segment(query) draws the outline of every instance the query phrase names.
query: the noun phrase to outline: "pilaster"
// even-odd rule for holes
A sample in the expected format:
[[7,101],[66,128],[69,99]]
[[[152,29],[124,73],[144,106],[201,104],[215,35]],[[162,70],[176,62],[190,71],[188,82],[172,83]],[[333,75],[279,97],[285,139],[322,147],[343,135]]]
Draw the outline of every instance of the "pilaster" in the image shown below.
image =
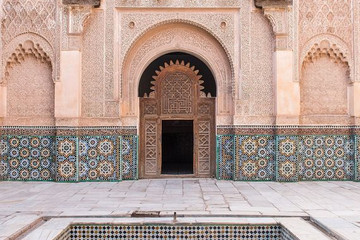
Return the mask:
[[353,116],[354,118],[354,125],[360,125],[360,82],[356,82],[358,81],[354,82],[353,82],[349,88],[349,110],[350,116]]
[[3,87],[0,83],[0,126],[2,125],[3,119],[6,115],[6,110],[7,94],[6,96],[7,92],[7,89],[4,85]]
[[71,125],[76,124],[75,120],[69,121],[73,118],[80,118],[81,90],[81,51],[61,51],[61,68],[60,81],[55,83],[55,116],[57,119],[57,125]]
[[262,7],[264,11],[264,15],[268,18],[273,28],[275,39],[274,66],[275,71],[274,75],[276,116],[276,124],[280,125],[297,124],[299,123],[300,106],[300,90],[299,83],[293,80],[294,72],[294,63],[293,65],[294,54],[293,50],[289,47],[289,40],[290,36],[288,15],[290,14],[291,8],[291,1],[282,1],[282,4],[272,4],[273,1],[264,1]]
[[68,49],[61,51],[60,69],[60,81],[55,84],[55,108],[56,126],[75,126],[79,125],[79,119],[81,116],[81,84],[82,78],[81,74],[82,64],[82,41],[83,33],[86,22],[89,18],[94,7],[95,6],[99,6],[100,1],[90,0],[76,0],[63,0],[64,7],[67,8],[68,15],[63,17],[67,22],[67,36],[69,43]]

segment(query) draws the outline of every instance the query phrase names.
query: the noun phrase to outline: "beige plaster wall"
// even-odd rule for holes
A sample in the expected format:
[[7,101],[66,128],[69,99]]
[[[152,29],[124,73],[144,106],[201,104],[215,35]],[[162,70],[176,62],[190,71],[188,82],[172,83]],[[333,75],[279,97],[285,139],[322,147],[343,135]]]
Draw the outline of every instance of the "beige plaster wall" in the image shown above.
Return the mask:
[[[246,24],[250,24],[250,29],[249,36],[243,36],[241,44],[245,44],[247,41],[251,42],[249,56],[241,58],[242,66],[250,65],[250,75],[247,77],[242,75],[238,83],[239,87],[239,100],[236,101],[236,107],[235,124],[274,124],[275,106],[275,94],[274,75],[275,71],[274,67],[273,58],[275,44],[273,31],[269,21],[268,20],[261,11],[255,9],[251,12],[249,20]],[[244,18],[241,20],[245,21],[248,19]],[[242,49],[240,46],[240,52]]]
[[350,102],[349,100],[350,108],[350,115],[355,118],[353,124],[355,125],[359,125],[360,123],[360,83],[358,82],[354,82],[356,83],[352,83],[349,88],[349,92]]
[[300,90],[298,82],[294,82],[293,77],[293,51],[279,50],[274,55],[274,61],[276,66],[275,75],[275,86],[276,100],[275,98],[276,106],[276,123],[281,125],[288,124],[298,124],[299,119],[300,107]]
[[86,118],[95,118],[104,117],[104,53],[105,49],[104,44],[105,39],[104,32],[105,23],[104,20],[104,11],[100,8],[92,13],[88,21],[83,34],[82,51],[82,82],[81,86],[82,90],[82,100],[81,117]]
[[360,116],[360,83],[358,82],[356,82],[352,84],[351,83],[349,91],[350,99],[350,114],[353,116]]

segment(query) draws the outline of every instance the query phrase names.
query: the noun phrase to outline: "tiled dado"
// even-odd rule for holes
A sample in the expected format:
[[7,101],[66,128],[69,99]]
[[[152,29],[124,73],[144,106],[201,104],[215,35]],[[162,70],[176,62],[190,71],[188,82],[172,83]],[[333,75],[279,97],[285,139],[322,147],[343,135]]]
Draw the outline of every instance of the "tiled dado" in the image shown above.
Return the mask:
[[[217,128],[217,178],[222,179],[268,181],[332,180],[360,180],[360,127],[282,127],[225,126]],[[138,140],[135,127],[80,128],[22,127],[0,127],[0,180],[79,181],[112,181],[124,179],[137,179],[138,165]]]
[[0,180],[33,180],[66,181],[112,181],[126,179],[137,179],[138,160],[137,157],[137,143],[136,128],[47,128],[1,127],[0,146]]
[[281,127],[261,126],[257,127],[251,126],[223,126],[217,128],[217,178],[222,179],[265,181],[295,181],[318,180],[360,180],[360,127],[332,127],[328,126],[320,127]]
[[54,180],[54,168],[55,164],[53,160],[54,144],[54,136],[29,136],[2,135],[0,141],[0,154],[1,158],[0,169],[0,174],[2,179],[15,180]]

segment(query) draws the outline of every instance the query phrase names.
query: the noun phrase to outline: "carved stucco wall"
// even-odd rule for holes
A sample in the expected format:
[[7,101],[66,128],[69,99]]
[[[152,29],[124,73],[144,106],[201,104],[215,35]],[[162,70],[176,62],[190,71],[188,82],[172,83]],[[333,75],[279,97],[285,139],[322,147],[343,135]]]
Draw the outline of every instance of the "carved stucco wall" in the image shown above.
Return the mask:
[[[49,124],[44,122],[44,119],[54,117],[54,84],[52,80],[52,72],[51,65],[48,61],[44,61],[32,55],[25,55],[23,59],[20,62],[12,64],[9,74],[7,86],[7,116],[11,118],[26,117],[33,118],[34,121],[28,120],[26,121],[36,125],[40,122],[46,125]],[[9,124],[18,124],[15,119]],[[19,123],[25,124],[20,121]]]
[[53,43],[56,38],[56,8],[57,4],[56,0],[24,0],[20,1],[6,0],[3,3],[3,9],[4,15],[2,31],[3,43],[6,44],[8,43],[16,36],[24,33],[31,32],[41,35],[49,41]]
[[94,11],[90,17],[84,32],[83,39],[82,59],[83,63],[82,76],[82,117],[104,117],[104,67],[104,44],[105,38],[104,34],[100,34],[104,28],[104,11],[101,9]]
[[250,58],[241,58],[242,65],[246,67],[249,63],[250,72],[249,76],[243,75],[240,82],[241,91],[240,92],[240,101],[237,102],[236,110],[238,124],[264,124],[273,122],[274,108],[273,55],[275,46],[274,45],[274,36],[269,21],[264,16],[262,12],[254,10],[251,14],[249,19],[241,19],[246,22],[250,21],[249,39],[245,39],[242,41],[251,41],[251,44],[249,48],[244,50],[249,51]]
[[300,71],[301,114],[300,121],[303,124],[349,124],[350,120],[348,113],[349,113],[348,87],[350,82],[356,80],[355,72],[353,46],[354,30],[353,14],[358,15],[353,12],[355,2],[350,0],[327,0],[321,1],[301,0],[299,4],[299,64],[297,67]]
[[[105,3],[102,9],[94,10],[87,23],[84,31],[83,42],[83,60],[82,105],[82,117],[119,117],[119,111],[122,107],[121,99],[125,91],[123,89],[124,81],[130,81],[124,77],[124,63],[127,59],[132,48],[143,35],[156,28],[168,23],[182,22],[187,24],[197,26],[199,31],[204,32],[203,28],[215,39],[222,48],[231,70],[230,76],[222,76],[230,85],[219,86],[219,88],[229,88],[225,90],[230,92],[230,99],[235,92],[235,77],[238,73],[232,60],[236,58],[235,47],[240,36],[235,35],[236,28],[235,27],[236,10],[228,9],[221,11],[214,9],[203,9],[195,14],[191,11],[181,10],[173,11],[145,9],[122,9],[126,3],[117,1],[110,0]],[[70,38],[66,38],[63,42],[63,47],[70,48]],[[123,104],[136,104],[134,100],[137,97],[134,95],[130,103],[128,98]],[[131,113],[122,114],[127,116],[136,114],[136,108],[131,109]],[[222,111],[225,113],[233,112],[228,106]],[[224,68],[222,75],[227,74]],[[199,38],[199,43],[204,42]],[[143,63],[142,59],[137,60]],[[193,43],[197,44],[193,38]],[[176,46],[172,49],[176,51]],[[184,41],[187,38],[182,37]],[[179,38],[177,41],[183,41]],[[100,52],[105,54],[98,54]]]
[[320,1],[306,0],[299,1],[300,6],[299,13],[299,33],[300,45],[302,46],[311,38],[316,35],[324,33],[332,34],[338,36],[344,40],[348,45],[351,50],[352,43],[353,31],[352,10],[352,0],[324,0]]
[[54,82],[57,78],[59,64],[58,43],[59,35],[56,34],[60,25],[57,22],[57,12],[58,4],[57,0],[27,0],[21,1],[3,0],[1,7],[1,34],[2,54],[1,58],[2,62],[0,83],[6,90],[6,108],[4,125],[54,125]]
[[327,0],[321,1],[303,0],[299,2],[299,32],[298,37],[299,39],[300,63],[297,67],[301,69],[304,59],[307,54],[315,44],[319,44],[321,41],[326,40],[336,47],[347,59],[350,70],[350,76],[351,80],[355,80],[354,72],[355,70],[353,54],[354,23],[353,18],[359,13],[353,12],[354,6],[358,4],[351,0]]
[[[204,9],[199,9],[200,12],[188,12],[184,9],[174,11],[152,9],[157,3],[152,4],[149,8],[136,9],[121,8],[126,6],[127,2],[109,0],[99,10],[95,10],[87,22],[83,39],[83,65],[82,100],[82,117],[103,117],[132,116],[137,115],[137,102],[132,100],[130,104],[122,98],[124,93],[124,81],[129,81],[124,76],[124,63],[133,45],[149,31],[169,22],[183,22],[203,28],[218,41],[224,50],[232,71],[230,79],[231,83],[231,91],[238,100],[236,115],[240,116],[235,119],[235,123],[271,123],[273,116],[273,89],[272,85],[273,71],[272,66],[273,38],[270,24],[258,9],[256,10],[251,0],[240,2],[242,13],[238,15],[239,6],[232,2],[227,3],[228,10],[209,9],[217,5],[207,2],[207,6],[192,6],[196,7],[208,7]],[[225,114],[233,111],[234,105],[226,109],[222,106],[218,108]],[[64,46],[69,49],[68,43],[72,39],[66,39]],[[100,50],[106,54],[94,54]],[[248,32],[239,32],[246,27]],[[241,78],[238,72],[241,68],[242,74]],[[110,29],[113,23],[118,26]],[[238,24],[239,18],[243,24]],[[220,83],[219,88],[225,88]],[[125,106],[121,105],[133,105],[130,107]],[[239,53],[243,54],[240,59]],[[121,114],[118,110],[123,109]],[[127,112],[131,108],[131,113]]]
[[347,90],[349,82],[348,73],[348,66],[343,63],[336,62],[332,59],[326,56],[322,56],[311,63],[306,63],[303,68],[301,84],[301,114],[303,117],[303,123],[307,123],[326,124],[333,121],[325,117],[319,118],[319,116],[334,116],[338,118],[337,123],[347,123],[339,116],[346,117],[348,113],[348,92]]
[[[236,9],[237,1],[228,1],[224,6],[229,8],[219,11],[217,8],[218,4],[212,1],[201,4],[191,2],[190,4],[195,6],[183,6],[182,1],[171,1],[167,2],[168,7],[176,6],[201,8],[197,12],[187,9],[156,9],[157,4],[163,6],[160,2],[154,2],[149,5],[147,1],[141,1],[133,2],[109,0],[106,4],[102,4],[100,9],[93,11],[95,14],[102,14],[102,21],[107,23],[101,26],[94,20],[95,16],[91,15],[90,19],[86,22],[85,32],[82,45],[87,47],[83,49],[83,63],[91,61],[87,66],[83,66],[83,82],[82,117],[104,117],[115,118],[120,115],[121,103],[123,95],[123,82],[128,80],[123,78],[124,64],[129,52],[134,44],[145,34],[151,30],[168,23],[181,22],[199,27],[199,30],[204,29],[217,40],[223,49],[230,64],[231,72],[231,76],[227,79],[231,84],[228,90],[232,92],[230,95],[234,95],[236,90],[234,86],[239,75],[238,70],[238,52],[237,48],[240,35],[235,34],[238,28],[234,25],[238,24],[236,20],[238,13]],[[71,49],[71,37],[63,37],[63,48]],[[102,77],[103,83],[100,87],[96,80],[89,79],[92,73]],[[92,55],[95,49],[99,53],[99,49],[103,50],[104,56]],[[95,97],[91,92],[91,86],[95,86],[97,93]],[[93,48],[93,42],[96,38],[100,48]],[[136,8],[137,4],[145,8]],[[131,114],[134,115],[134,109]]]
[[[40,37],[44,40],[45,44],[43,44],[42,48],[46,49],[52,63],[52,77],[55,82],[57,78],[59,63],[59,54],[57,54],[59,41],[58,40],[60,36],[56,34],[60,28],[60,24],[57,24],[58,20],[58,14],[57,12],[58,4],[57,0],[21,0],[23,1],[3,0],[2,10],[3,14],[1,31],[2,35],[2,45],[5,53],[13,49],[13,45],[21,44],[25,40],[37,41]],[[9,55],[3,53],[2,60],[4,68]],[[5,73],[3,69],[3,74]]]

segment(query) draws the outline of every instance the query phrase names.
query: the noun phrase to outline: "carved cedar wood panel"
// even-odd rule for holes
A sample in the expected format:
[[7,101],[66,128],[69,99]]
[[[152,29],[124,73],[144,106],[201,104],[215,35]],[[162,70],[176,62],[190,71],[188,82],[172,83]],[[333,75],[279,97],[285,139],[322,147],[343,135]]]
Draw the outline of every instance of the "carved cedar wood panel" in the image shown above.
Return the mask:
[[170,119],[177,120],[193,120],[194,126],[194,176],[203,177],[210,177],[215,168],[215,164],[212,160],[215,156],[213,144],[214,128],[214,117],[215,99],[211,97],[207,97],[203,91],[201,76],[194,66],[177,61],[175,63],[171,61],[169,63],[165,63],[164,66],[160,66],[153,77],[151,93],[141,98],[140,103],[141,119],[140,123],[141,135],[141,164],[140,177],[161,177],[161,134],[162,120]]

